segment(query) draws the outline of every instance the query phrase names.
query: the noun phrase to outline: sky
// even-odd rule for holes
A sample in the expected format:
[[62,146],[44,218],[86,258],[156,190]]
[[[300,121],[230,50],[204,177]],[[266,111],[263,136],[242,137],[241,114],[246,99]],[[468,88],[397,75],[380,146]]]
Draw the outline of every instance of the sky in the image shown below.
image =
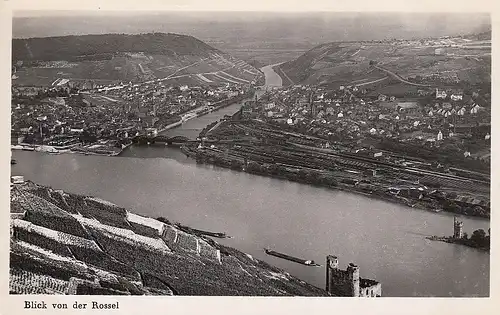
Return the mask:
[[13,19],[13,37],[18,38],[113,33],[127,33],[132,34],[153,32],[178,33],[191,35],[205,41],[217,41],[238,43],[247,42],[260,42],[263,46],[266,42],[285,41],[316,43],[341,40],[372,40],[390,38],[405,38],[465,34],[484,31],[491,28],[489,15],[472,13],[392,13],[328,12],[212,12],[98,12],[73,12],[66,14],[52,11],[40,16],[20,16]]
[[10,1],[10,6],[15,10],[30,8],[31,12],[26,11],[18,14],[28,15],[46,15],[47,11],[36,12],[36,10],[52,10],[85,9],[94,11],[99,10],[130,10],[136,12],[140,10],[163,10],[202,11],[267,11],[282,12],[287,11],[291,12],[320,11],[374,11],[378,12],[385,11],[405,11],[409,12],[422,11],[447,12],[490,12],[494,5],[495,0],[478,0],[472,1],[462,0],[446,1],[424,0],[332,0],[259,0],[245,1],[223,0],[108,0],[88,0],[84,1],[72,0],[46,0],[42,1],[34,0],[16,0]]

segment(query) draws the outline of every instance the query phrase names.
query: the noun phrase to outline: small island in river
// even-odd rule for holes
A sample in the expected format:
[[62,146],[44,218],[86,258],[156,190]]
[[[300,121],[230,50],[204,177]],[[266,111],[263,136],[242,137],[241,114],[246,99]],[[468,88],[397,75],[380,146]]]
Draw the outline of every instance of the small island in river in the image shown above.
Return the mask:
[[467,233],[463,232],[463,222],[458,220],[457,217],[454,217],[454,236],[443,237],[433,236],[427,237],[427,239],[437,241],[441,241],[449,243],[459,244],[483,250],[489,252],[490,248],[490,229],[488,229],[488,234],[482,229],[475,230],[469,238]]

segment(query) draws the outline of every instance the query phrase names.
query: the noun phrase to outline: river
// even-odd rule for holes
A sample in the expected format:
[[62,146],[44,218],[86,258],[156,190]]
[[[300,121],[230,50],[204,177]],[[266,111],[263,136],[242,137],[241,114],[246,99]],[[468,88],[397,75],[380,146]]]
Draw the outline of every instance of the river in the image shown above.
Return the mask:
[[261,71],[265,73],[266,79],[266,86],[271,87],[278,87],[282,86],[282,80],[280,76],[272,69],[275,66],[282,64],[284,62],[282,62],[266,66],[261,68]]
[[[22,175],[35,182],[77,193],[93,195],[109,200],[140,214],[156,217],[161,216],[198,228],[229,233],[234,238],[220,241],[287,270],[293,275],[320,287],[325,285],[325,268],[307,267],[266,255],[261,248],[269,247],[275,250],[324,263],[327,254],[338,255],[342,269],[351,261],[359,265],[362,277],[375,279],[381,282],[383,296],[489,296],[490,254],[463,246],[426,240],[426,235],[451,235],[453,231],[453,215],[445,213],[434,213],[410,208],[346,192],[331,190],[239,172],[207,165],[199,165],[184,156],[179,149],[160,146],[132,146],[119,157],[89,156],[66,154],[56,155],[14,150],[13,157],[19,162],[11,167],[13,175]],[[218,111],[189,121],[180,127],[164,132],[170,135],[196,136],[207,124],[239,109],[239,103]],[[464,229],[469,235],[477,228],[489,229],[489,220],[462,217]]]

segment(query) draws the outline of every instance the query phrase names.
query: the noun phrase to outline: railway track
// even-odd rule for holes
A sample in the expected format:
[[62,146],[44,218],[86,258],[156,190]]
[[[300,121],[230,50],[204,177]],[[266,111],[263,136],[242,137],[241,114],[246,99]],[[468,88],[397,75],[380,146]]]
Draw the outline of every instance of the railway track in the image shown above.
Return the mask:
[[[244,145],[240,143],[240,154],[247,154],[252,156],[252,158],[259,158],[264,160],[295,165],[302,167],[307,167],[330,168],[332,163],[339,164],[349,167],[353,167],[357,169],[373,169],[380,168],[388,170],[392,172],[402,172],[408,175],[429,179],[434,177],[436,182],[439,181],[458,188],[462,188],[475,191],[488,191],[490,186],[490,181],[467,177],[400,165],[353,154],[337,152],[329,149],[324,149],[298,143],[294,142],[297,140],[302,141],[314,140],[312,139],[305,139],[299,135],[293,134],[286,136],[281,132],[266,128],[260,129],[253,128],[249,126],[240,124],[233,124],[234,127],[242,131],[270,138],[274,137],[285,140],[286,145],[272,144],[272,150],[267,150],[257,146],[247,146],[250,148],[241,149]],[[325,160],[329,162],[321,163],[320,160]],[[482,187],[474,187],[475,184]]]

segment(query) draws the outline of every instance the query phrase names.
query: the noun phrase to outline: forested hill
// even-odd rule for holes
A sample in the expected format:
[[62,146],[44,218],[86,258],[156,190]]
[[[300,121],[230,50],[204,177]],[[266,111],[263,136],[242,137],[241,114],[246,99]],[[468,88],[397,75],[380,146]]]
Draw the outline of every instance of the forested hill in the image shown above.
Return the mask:
[[18,39],[13,39],[12,46],[13,60],[40,60],[44,61],[59,60],[77,60],[83,56],[87,56],[92,55],[96,56],[113,54],[119,52],[142,52],[147,54],[158,55],[176,56],[191,55],[203,57],[208,57],[210,52],[218,52],[218,50],[191,36],[168,33],[150,33],[137,35],[117,34],[91,35],[53,37]]

